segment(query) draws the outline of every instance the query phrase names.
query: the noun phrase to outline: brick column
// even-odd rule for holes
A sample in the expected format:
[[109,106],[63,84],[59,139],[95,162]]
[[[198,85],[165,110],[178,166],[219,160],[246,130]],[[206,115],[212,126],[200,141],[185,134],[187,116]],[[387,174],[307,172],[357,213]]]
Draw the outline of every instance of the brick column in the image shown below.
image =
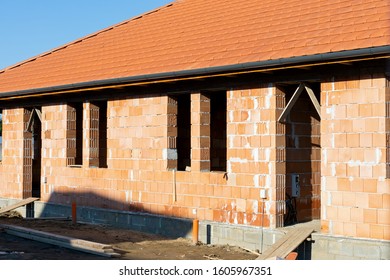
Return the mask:
[[191,94],[191,161],[191,170],[196,171],[210,171],[210,99],[206,95],[197,92]]
[[321,199],[321,215],[322,231],[329,234],[356,237],[382,239],[390,239],[389,232],[390,225],[389,218],[390,214],[389,203],[390,199],[389,190],[389,180],[386,173],[388,146],[388,130],[389,98],[388,80],[382,75],[372,74],[374,70],[380,72],[384,69],[367,69],[362,68],[359,75],[352,75],[345,78],[335,77],[321,85],[322,112],[321,131],[322,162]]

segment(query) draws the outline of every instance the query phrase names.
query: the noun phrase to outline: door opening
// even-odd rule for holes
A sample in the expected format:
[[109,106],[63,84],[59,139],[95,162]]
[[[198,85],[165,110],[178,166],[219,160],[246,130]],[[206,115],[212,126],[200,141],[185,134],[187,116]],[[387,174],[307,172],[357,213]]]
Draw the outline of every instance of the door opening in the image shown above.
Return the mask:
[[314,83],[312,84],[287,84],[280,87],[285,94],[287,105],[279,119],[279,121],[284,123],[286,128],[286,158],[286,210],[284,222],[285,226],[291,224],[308,221],[316,219],[320,219],[320,193],[321,177],[320,114],[320,107],[319,103],[320,83]]
[[32,164],[31,175],[31,193],[32,197],[41,197],[41,172],[42,152],[41,154],[42,146],[42,125],[41,108],[35,108],[31,110],[31,114],[27,125],[27,129],[31,138],[31,154],[30,152]]

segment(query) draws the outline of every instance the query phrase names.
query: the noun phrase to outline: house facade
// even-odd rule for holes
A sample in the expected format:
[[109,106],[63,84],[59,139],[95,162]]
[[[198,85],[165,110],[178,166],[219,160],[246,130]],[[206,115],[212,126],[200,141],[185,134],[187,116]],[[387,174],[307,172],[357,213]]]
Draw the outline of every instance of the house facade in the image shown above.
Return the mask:
[[[205,242],[234,244],[253,249],[271,245],[282,233],[277,231],[290,224],[318,220],[322,229],[314,235],[312,258],[358,258],[389,259],[390,217],[390,29],[389,1],[373,1],[369,4],[355,2],[291,1],[291,7],[280,2],[246,1],[245,6],[239,1],[218,1],[186,0],[178,1],[0,71],[0,103],[3,127],[2,160],[0,167],[0,197],[3,204],[33,196],[41,198],[34,206],[34,216],[68,215],[72,203],[77,203],[81,220],[113,224],[178,236],[187,236],[193,219],[200,220],[201,240]],[[329,11],[315,14],[312,9]]]

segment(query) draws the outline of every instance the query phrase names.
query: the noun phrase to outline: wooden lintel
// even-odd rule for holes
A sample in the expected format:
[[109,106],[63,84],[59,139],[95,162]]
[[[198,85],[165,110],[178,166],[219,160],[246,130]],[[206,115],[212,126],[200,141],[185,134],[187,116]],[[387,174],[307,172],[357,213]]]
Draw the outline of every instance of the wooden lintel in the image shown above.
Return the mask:
[[300,84],[294,93],[292,97],[286,106],[278,119],[278,122],[284,122],[287,116],[290,112],[292,108],[295,104],[302,92],[305,87],[303,83],[300,83]]

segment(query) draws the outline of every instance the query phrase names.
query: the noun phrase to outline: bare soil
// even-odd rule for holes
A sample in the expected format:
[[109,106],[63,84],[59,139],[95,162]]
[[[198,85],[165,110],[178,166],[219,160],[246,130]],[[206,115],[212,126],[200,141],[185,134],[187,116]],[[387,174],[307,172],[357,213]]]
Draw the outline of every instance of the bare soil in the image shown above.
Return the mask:
[[11,216],[5,217],[0,217],[0,224],[10,224],[61,235],[112,245],[116,251],[122,255],[119,259],[148,260],[199,260],[212,259],[235,260],[249,260],[256,259],[257,255],[253,252],[238,247],[226,245],[222,246],[219,245],[193,244],[191,240],[182,238],[176,239],[170,239],[162,236],[144,233],[126,229],[116,228],[102,225],[82,224],[80,223],[74,224],[70,221],[46,220],[29,220]]

